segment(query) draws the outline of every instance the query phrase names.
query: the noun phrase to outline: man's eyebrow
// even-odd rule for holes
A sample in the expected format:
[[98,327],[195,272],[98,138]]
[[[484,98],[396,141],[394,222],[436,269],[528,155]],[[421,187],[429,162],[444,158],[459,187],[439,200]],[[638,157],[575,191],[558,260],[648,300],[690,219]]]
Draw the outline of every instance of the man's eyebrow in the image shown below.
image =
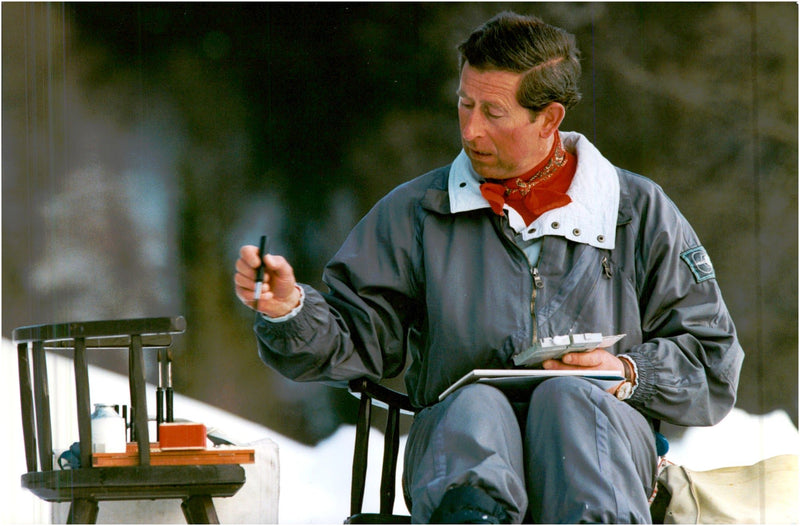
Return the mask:
[[[498,110],[502,112],[507,112],[508,108],[503,104],[499,102],[490,102],[486,101],[480,103],[481,106],[488,109],[494,109]],[[470,96],[465,93],[460,87],[456,92],[456,95],[461,98],[473,100]]]

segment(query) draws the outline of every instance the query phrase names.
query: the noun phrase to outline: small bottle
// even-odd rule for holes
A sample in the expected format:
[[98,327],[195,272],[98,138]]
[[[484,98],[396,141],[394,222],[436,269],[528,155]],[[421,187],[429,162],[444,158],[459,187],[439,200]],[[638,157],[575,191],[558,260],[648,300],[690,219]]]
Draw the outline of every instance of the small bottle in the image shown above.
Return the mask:
[[91,416],[92,442],[92,453],[126,453],[126,427],[125,420],[114,410],[113,406],[104,404],[95,404],[95,410]]

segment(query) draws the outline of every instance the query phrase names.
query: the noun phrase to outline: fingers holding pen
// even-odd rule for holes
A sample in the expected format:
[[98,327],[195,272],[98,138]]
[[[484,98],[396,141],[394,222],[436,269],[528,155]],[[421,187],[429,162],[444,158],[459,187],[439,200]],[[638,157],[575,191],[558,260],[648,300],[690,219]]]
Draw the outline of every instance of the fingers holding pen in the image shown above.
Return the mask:
[[[263,258],[259,257],[259,248],[251,245],[245,245],[240,250],[240,256],[236,263],[236,272],[234,276],[235,290],[240,301],[249,307],[272,316],[281,316],[289,312],[298,305],[300,295],[297,289],[293,268],[283,256],[271,254],[266,254]],[[259,297],[256,304],[256,292],[259,277],[262,284]],[[259,269],[263,266],[263,277],[259,276]]]
[[246,245],[240,248],[240,253],[235,265],[236,272],[234,276],[235,290],[238,298],[246,305],[255,309],[255,291],[257,287],[257,281],[264,280],[258,276],[262,272],[266,275],[264,259],[260,257],[259,248],[252,245]]
[[293,268],[283,256],[269,254],[264,257],[265,269],[261,294],[255,309],[271,317],[281,317],[289,313],[300,304],[301,294],[295,278]]
[[290,295],[294,290],[296,285],[296,281],[293,268],[283,256],[271,254],[267,254],[264,258],[265,271],[264,274],[264,283],[269,285],[269,290],[273,293],[275,298],[282,300]]
[[236,271],[246,275],[251,274],[254,281],[258,269],[263,263],[262,259],[260,256],[258,247],[251,245],[245,245],[240,248],[240,256],[236,264]]

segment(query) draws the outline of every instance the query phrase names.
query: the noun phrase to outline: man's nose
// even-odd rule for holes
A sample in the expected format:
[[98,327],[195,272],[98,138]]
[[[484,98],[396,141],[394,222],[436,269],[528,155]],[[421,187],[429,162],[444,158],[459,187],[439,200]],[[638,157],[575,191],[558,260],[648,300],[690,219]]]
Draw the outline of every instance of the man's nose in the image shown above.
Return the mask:
[[484,131],[484,123],[479,111],[469,111],[462,114],[461,125],[461,131],[463,139],[467,141],[471,141],[483,135]]

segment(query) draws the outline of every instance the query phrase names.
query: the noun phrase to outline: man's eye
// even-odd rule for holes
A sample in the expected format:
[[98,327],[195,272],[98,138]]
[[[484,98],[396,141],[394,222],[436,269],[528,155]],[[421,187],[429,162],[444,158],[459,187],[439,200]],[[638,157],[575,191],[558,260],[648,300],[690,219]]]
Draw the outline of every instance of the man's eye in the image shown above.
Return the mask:
[[474,107],[474,103],[461,99],[459,99],[459,105],[462,107],[466,108],[470,108]]

